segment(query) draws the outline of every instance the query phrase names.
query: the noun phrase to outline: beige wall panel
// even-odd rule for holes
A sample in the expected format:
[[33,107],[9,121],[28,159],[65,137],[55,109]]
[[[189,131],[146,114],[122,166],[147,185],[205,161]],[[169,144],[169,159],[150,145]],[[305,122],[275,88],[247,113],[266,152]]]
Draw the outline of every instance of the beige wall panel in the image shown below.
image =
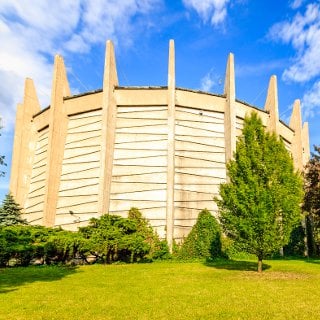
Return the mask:
[[121,166],[115,165],[113,168],[113,177],[124,176],[138,175],[142,175],[150,173],[152,174],[159,173],[165,173],[165,169],[162,167],[159,168],[155,167],[149,167],[144,165],[140,166]]
[[101,138],[98,136],[99,132],[99,131],[93,133],[91,136],[91,137],[82,138],[76,135],[73,135],[67,136],[68,141],[65,146],[65,150],[73,149],[77,148],[81,148],[93,146],[98,146],[100,147]]
[[144,110],[139,110],[134,109],[130,112],[125,112],[121,113],[121,109],[122,108],[118,107],[118,111],[117,115],[118,115],[117,119],[141,119],[141,121],[154,120],[166,120],[167,111],[165,107],[162,111],[153,111],[152,108],[148,108]]
[[26,218],[29,221],[31,221],[39,218],[39,216],[43,216],[44,201],[45,179],[45,175],[47,156],[47,148],[49,128],[47,128],[39,132],[37,138],[36,147],[31,175],[29,190],[27,198],[25,204],[24,212],[27,213]]
[[210,152],[215,152],[219,153],[224,151],[224,147],[215,146],[208,144],[207,144],[204,142],[200,144],[201,143],[189,142],[176,140],[176,149],[178,150],[191,151]]
[[99,162],[100,160],[100,151],[99,151],[92,153],[88,153],[79,155],[75,155],[71,157],[67,158],[64,158],[63,163],[64,164],[73,164],[82,163],[95,162]]
[[209,189],[204,193],[192,191],[179,190],[175,189],[175,201],[203,201],[205,200],[212,201],[214,196],[219,194],[217,194],[209,193],[208,191],[212,191]]
[[[175,207],[180,209],[185,208],[199,209],[202,210],[206,208],[210,211],[216,211],[218,210],[217,206],[213,200],[199,200],[197,201],[175,201]],[[176,218],[180,218],[177,214]],[[184,216],[180,217],[183,218],[183,217]]]
[[43,217],[43,212],[39,211],[41,212],[33,213],[32,215],[28,214],[23,214],[22,217],[27,220],[29,224],[34,225],[42,225]]
[[88,95],[83,95],[69,99],[64,100],[64,104],[66,107],[68,115],[83,112],[85,112],[89,110],[93,110],[102,107],[102,92],[96,92],[98,93],[86,94]]
[[204,126],[213,127],[211,126],[218,125],[224,125],[223,115],[221,115],[218,113],[213,113],[207,112],[200,110],[181,108],[177,108],[176,111],[176,121],[188,121],[196,123],[200,123]]
[[237,117],[240,118],[244,119],[247,114],[248,116],[252,113],[250,112],[255,112],[258,114],[262,121],[264,126],[267,126],[269,118],[269,114],[262,110],[259,110],[255,108],[248,105],[246,105],[240,102],[236,101],[235,104],[237,113]]
[[98,112],[91,112],[89,113],[85,113],[78,115],[69,116],[69,120],[71,120],[71,122],[68,126],[69,132],[74,129],[97,123],[101,123],[101,112],[97,113]]
[[[157,134],[144,135],[132,133],[117,133],[116,137],[115,146],[116,148],[118,144],[125,143],[136,142],[134,143],[145,141],[158,141],[165,140],[167,139],[167,135]],[[115,152],[117,151],[116,149]]]
[[126,182],[131,183],[129,182],[138,183],[140,182],[145,183],[152,183],[156,182],[161,183],[165,183],[166,181],[166,172],[162,172],[160,173],[140,174],[124,176],[113,176],[112,181],[115,182]]
[[109,212],[123,211],[127,211],[127,212],[131,209],[129,208],[136,207],[140,209],[138,210],[143,210],[149,208],[161,208],[165,206],[165,202],[163,201],[152,201],[140,200],[136,201],[132,200],[110,200],[110,205]]
[[197,185],[187,184],[189,185],[175,184],[175,189],[178,193],[179,190],[190,191],[208,194],[212,196],[219,193],[219,187],[220,185],[213,184]]
[[118,105],[165,105],[167,102],[167,88],[148,88],[142,89],[144,88],[137,89],[129,88],[131,89],[121,88],[116,88],[114,94]]
[[144,183],[129,183],[129,184],[125,182],[121,183],[113,182],[112,185],[111,190],[111,194],[119,194],[124,193],[129,191],[134,192],[143,191],[158,190],[162,190],[166,188],[166,183],[161,184],[149,183],[150,184]]
[[30,188],[29,193],[29,197],[31,197],[37,195],[38,195],[39,189],[40,191],[43,187],[45,175],[46,174],[42,173],[38,180],[33,180],[33,181]]
[[[176,156],[175,159],[175,166],[179,168],[183,167],[194,168],[220,168],[225,170],[225,164],[221,162],[215,162],[211,160],[202,159],[201,160],[201,156],[199,157],[200,159],[187,157]],[[216,157],[212,155],[211,154],[211,158],[213,159]]]
[[62,174],[63,178],[66,174],[75,174],[79,173],[83,171],[94,169],[99,167],[99,162],[95,162],[91,163],[86,163],[68,164],[64,164],[62,170]]
[[[166,211],[165,213],[165,208],[164,206],[162,207],[156,207],[152,208],[152,207],[145,209],[140,209],[140,207],[138,207],[139,211],[141,212],[143,217],[149,220],[149,224],[153,226],[165,226],[166,222],[165,217]],[[110,214],[119,215],[123,217],[128,217],[128,211],[130,210],[120,210],[116,211],[109,211]]]
[[153,126],[148,126],[134,127],[122,128],[118,128],[116,129],[116,133],[129,133],[138,134],[155,135],[155,136],[159,134],[162,135],[166,134],[168,130],[169,129],[165,126],[161,125],[157,125]]
[[215,165],[219,163],[225,164],[225,158],[224,149],[219,152],[212,152],[214,151],[209,152],[199,151],[201,152],[191,151],[186,151],[176,150],[176,158],[179,157],[194,159],[200,159],[210,161]]
[[[192,128],[196,128],[214,133],[224,133],[224,125],[219,123],[208,123],[194,122],[187,120],[177,120],[176,123],[176,125],[178,125],[182,127]],[[176,133],[179,134],[179,132]]]
[[[198,107],[199,106],[190,107],[186,107],[179,105],[181,106],[176,106],[176,111],[180,111],[193,114],[198,116],[200,111],[201,113],[200,117],[201,115],[200,122],[202,122],[204,118],[204,117],[208,117],[216,119],[218,123],[223,123],[224,115],[224,113],[222,112],[218,112],[210,110],[204,110]],[[195,117],[194,119],[191,120],[195,120]]]
[[[76,121],[80,119],[87,119],[96,118],[99,120],[101,119],[102,115],[102,109],[91,111],[88,108],[87,112],[79,113],[70,115],[69,117],[72,121]],[[68,127],[72,128],[73,124],[69,122]]]
[[80,133],[70,134],[69,132],[66,138],[66,148],[75,143],[81,142],[83,143],[92,138],[96,138],[100,136],[101,130],[96,130],[91,132],[85,131],[84,131]]
[[72,211],[75,215],[80,214],[87,213],[91,212],[93,215],[97,215],[97,209],[96,200],[92,202],[86,202],[79,204],[72,204],[72,206],[67,206],[69,205],[67,203],[64,204],[66,205],[60,208],[57,208],[56,213],[57,211],[57,215],[62,214],[70,214],[69,211]]
[[292,130],[283,124],[281,122],[278,128],[279,128],[279,135],[289,142],[291,145],[291,143],[293,139],[294,134],[293,130]]
[[[98,194],[98,185],[96,184],[94,185],[88,185],[84,187],[79,188],[75,188],[67,190],[59,190],[59,197],[67,197],[67,196],[75,198],[73,201],[77,201],[77,197],[83,195],[89,195],[87,194],[93,195]],[[59,206],[59,201],[58,204]]]
[[87,145],[89,146],[85,146],[78,148],[66,148],[65,151],[64,155],[64,159],[70,159],[77,156],[80,154],[84,155],[92,153],[100,152],[101,147],[96,145]]
[[[125,159],[133,159],[141,156],[142,152],[139,150],[131,150],[119,149],[115,149],[114,155],[114,159],[116,160]],[[160,151],[156,150],[144,150],[143,152],[143,156],[147,157],[150,156],[165,156],[167,153],[167,151],[165,150]]]
[[132,159],[128,159],[114,160],[114,165],[123,166],[137,166],[157,167],[155,168],[161,167],[165,167],[167,164],[167,157],[165,156],[157,156],[149,157],[151,156],[147,157],[143,157]]
[[180,173],[192,175],[196,176],[200,176],[210,178],[214,180],[215,178],[224,179],[226,178],[226,172],[224,169],[220,168],[213,168],[215,169],[209,168],[187,168],[185,167],[180,169],[178,168],[176,169],[176,173]]
[[143,217],[148,219],[151,221],[153,221],[153,223],[161,225],[165,225],[166,223],[166,208],[164,203],[164,206],[161,208],[153,208],[145,209],[141,210]]
[[225,179],[221,178],[216,178],[201,176],[186,174],[180,173],[177,169],[175,177],[175,184],[188,184],[201,185],[205,184],[205,185],[209,184],[213,184],[220,185],[220,184],[225,182]]
[[188,107],[196,107],[196,108],[209,110],[223,112],[224,110],[225,98],[211,95],[207,94],[193,92],[181,90],[182,89],[176,89],[176,105],[182,105]]
[[291,143],[290,143],[287,141],[283,139],[284,145],[288,152],[289,151],[291,154]]
[[[180,228],[178,227],[185,228],[189,228],[191,232],[192,227],[196,222],[197,218],[192,218],[190,219],[175,219],[174,224],[174,226]],[[178,230],[178,232],[181,232],[181,230]]]
[[60,183],[60,192],[71,189],[75,190],[76,189],[88,186],[92,186],[97,184],[98,177],[90,177],[92,178],[84,179],[79,179],[61,180]]
[[213,125],[209,127],[209,126],[204,127],[202,124],[194,122],[192,123],[189,121],[182,121],[180,120],[176,125],[175,129],[177,135],[186,135],[210,137],[214,135],[214,136],[219,137],[224,137],[224,128],[222,128],[220,124],[218,125]]
[[88,123],[84,125],[75,127],[71,129],[69,127],[68,130],[68,134],[83,133],[85,130],[85,132],[89,132],[96,131],[101,129],[101,120],[93,123]]
[[176,135],[176,141],[184,141],[194,143],[210,145],[214,147],[223,147],[223,149],[225,145],[224,141],[224,138],[220,137],[214,137],[192,136],[187,136]]
[[67,171],[65,167],[65,169],[67,173],[63,173],[61,176],[61,183],[64,181],[68,181],[73,180],[75,181],[83,179],[87,179],[98,178],[100,173],[99,168],[97,165],[96,167],[88,169],[83,169],[82,167],[80,171],[72,172]]
[[139,200],[143,201],[143,200],[147,199],[150,201],[161,201],[165,202],[166,200],[166,190],[150,190],[150,191],[130,192],[128,192],[120,194],[111,194],[110,198],[113,200],[120,200],[129,201],[133,200],[135,201]]
[[58,202],[57,209],[60,209],[67,208],[71,210],[73,210],[73,208],[78,208],[79,210],[79,205],[81,206],[87,203],[91,203],[91,207],[94,208],[95,208],[97,201],[97,195],[95,194],[87,194],[83,195],[77,195],[76,200],[76,202],[73,197],[60,197]]
[[156,143],[154,141],[138,142],[140,143],[135,142],[123,144],[117,144],[116,147],[118,149],[124,149],[128,150],[130,149],[137,150],[146,150],[144,149],[151,150],[166,150],[166,146],[167,142],[166,140],[156,140],[155,139]]
[[45,127],[49,125],[49,117],[50,109],[48,109],[40,113],[36,116],[35,116],[33,120],[35,125],[36,130],[39,131],[43,130]]
[[167,124],[167,120],[165,119],[146,119],[142,120],[141,118],[124,118],[118,117],[117,120],[117,129],[121,128],[136,127],[152,126],[157,125],[162,125],[166,126]]
[[126,114],[134,112],[140,112],[144,113],[146,111],[151,111],[155,112],[159,111],[163,111],[167,110],[167,103],[165,103],[165,105],[158,106],[154,106],[150,105],[134,106],[126,105],[128,106],[120,105],[118,104],[117,110],[117,114],[120,118],[125,117],[129,117]]

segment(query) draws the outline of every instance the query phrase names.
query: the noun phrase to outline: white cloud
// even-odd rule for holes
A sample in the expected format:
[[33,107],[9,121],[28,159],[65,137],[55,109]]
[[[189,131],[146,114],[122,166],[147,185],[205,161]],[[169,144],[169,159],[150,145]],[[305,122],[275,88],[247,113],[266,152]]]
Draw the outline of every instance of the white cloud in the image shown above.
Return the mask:
[[201,90],[207,92],[211,91],[212,88],[219,83],[219,81],[218,76],[213,73],[213,70],[210,70],[201,80]]
[[294,0],[290,3],[290,7],[293,9],[297,9],[298,8],[303,4],[304,0]]
[[227,13],[227,5],[229,1],[230,0],[183,0],[184,5],[188,8],[194,9],[199,15],[206,24],[209,20],[213,26],[217,26],[222,23],[223,23],[226,17]]
[[320,114],[320,80],[319,80],[314,83],[314,84],[311,89],[306,92],[303,97],[301,102],[303,117],[305,119],[311,118],[315,116]]
[[320,7],[318,3],[313,3],[308,5],[303,15],[299,13],[296,14],[291,21],[283,21],[276,24],[269,30],[269,36],[274,40],[279,40],[286,44],[291,44],[296,52],[292,65],[283,72],[283,79],[298,82],[304,82],[320,75]]
[[16,104],[22,100],[24,79],[29,76],[34,80],[39,98],[42,106],[46,106],[50,100],[50,89],[53,57],[56,52],[66,55],[70,52],[88,53],[93,45],[102,44],[108,39],[112,39],[121,43],[130,44],[135,33],[132,30],[132,19],[140,15],[147,16],[162,0],[124,0],[120,1],[114,0],[76,0],[70,1],[58,0],[54,1],[44,0],[33,0],[31,5],[29,1],[11,0],[0,0],[0,41],[1,45],[0,56],[0,114],[6,127],[5,130],[10,130],[14,122]]

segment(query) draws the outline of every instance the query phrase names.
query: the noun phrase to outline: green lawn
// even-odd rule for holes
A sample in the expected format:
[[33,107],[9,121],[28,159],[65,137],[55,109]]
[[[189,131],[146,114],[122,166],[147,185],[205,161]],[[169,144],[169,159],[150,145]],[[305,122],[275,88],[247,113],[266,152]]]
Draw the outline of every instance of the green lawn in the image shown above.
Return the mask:
[[256,262],[219,262],[210,264],[165,262],[161,263],[122,265],[103,265],[83,266],[75,268],[51,267],[39,267],[0,269],[0,319],[149,319],[287,319],[320,319],[320,260],[280,260],[278,261],[266,261],[264,266],[266,269],[262,275],[255,272]]

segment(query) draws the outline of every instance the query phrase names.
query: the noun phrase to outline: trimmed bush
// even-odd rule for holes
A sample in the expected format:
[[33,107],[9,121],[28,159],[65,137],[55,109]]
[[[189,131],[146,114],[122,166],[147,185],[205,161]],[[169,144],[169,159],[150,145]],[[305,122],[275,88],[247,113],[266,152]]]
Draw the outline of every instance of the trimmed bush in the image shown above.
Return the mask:
[[178,258],[184,259],[205,258],[215,258],[221,256],[221,233],[219,223],[206,208],[199,213],[198,218],[196,223],[187,237],[182,244],[180,249],[178,252]]

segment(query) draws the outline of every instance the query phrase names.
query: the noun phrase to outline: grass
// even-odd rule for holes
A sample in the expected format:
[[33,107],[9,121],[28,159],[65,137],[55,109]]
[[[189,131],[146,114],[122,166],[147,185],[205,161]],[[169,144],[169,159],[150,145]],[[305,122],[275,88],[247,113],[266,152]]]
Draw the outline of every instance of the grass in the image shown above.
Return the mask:
[[73,268],[44,266],[40,267],[0,269],[0,319],[151,319],[302,319],[319,319],[320,309],[319,298],[320,294],[320,260],[277,260],[275,261],[265,261],[265,270],[262,275],[255,272],[257,263],[249,261],[219,261],[206,264],[200,262],[188,263],[167,262],[147,264],[119,265],[96,265]]

